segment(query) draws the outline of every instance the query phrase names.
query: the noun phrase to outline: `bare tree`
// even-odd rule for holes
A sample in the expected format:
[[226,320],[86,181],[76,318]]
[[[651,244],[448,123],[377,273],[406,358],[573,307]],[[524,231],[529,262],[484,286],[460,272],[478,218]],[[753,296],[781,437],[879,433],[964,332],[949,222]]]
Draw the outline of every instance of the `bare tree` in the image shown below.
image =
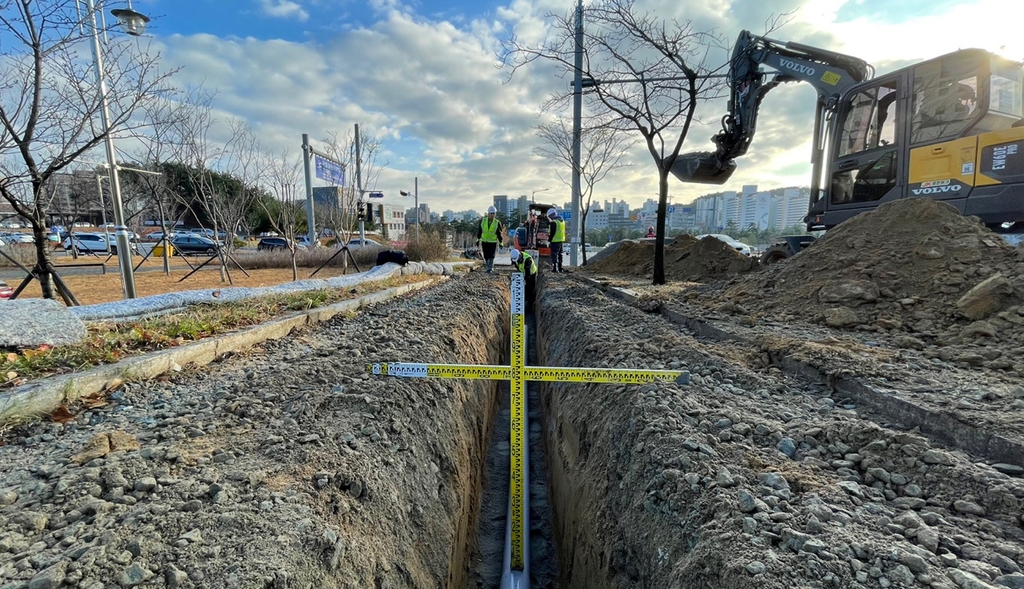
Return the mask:
[[263,166],[266,171],[266,184],[274,200],[260,199],[256,201],[266,214],[275,231],[286,237],[286,242],[290,252],[293,281],[298,279],[296,258],[297,246],[295,238],[299,224],[305,217],[301,196],[304,192],[301,155],[292,158],[286,151],[278,156],[264,152]]
[[[43,297],[54,298],[53,268],[47,249],[47,215],[51,203],[45,187],[53,176],[102,143],[111,129],[131,130],[141,124],[132,116],[164,88],[170,73],[157,70],[158,59],[136,40],[111,35],[108,43],[101,44],[110,109],[109,129],[97,122],[103,105],[93,71],[94,60],[80,55],[88,46],[92,32],[93,14],[78,9],[75,0],[8,0],[0,4],[0,61],[0,181],[0,195],[32,225],[37,259],[33,273],[40,279]],[[96,10],[105,9],[105,2],[99,1]]]
[[[594,188],[613,169],[629,166],[621,160],[633,145],[637,144],[637,139],[614,127],[597,121],[581,129],[580,138],[580,159],[578,169],[581,182],[581,209],[579,225],[579,241],[583,252],[582,265],[586,265],[586,248],[581,246],[586,245],[586,220],[591,207]],[[560,181],[567,186],[571,186],[574,161],[573,154],[573,133],[571,121],[562,117],[551,123],[542,124],[537,127],[537,134],[546,143],[534,149],[535,153],[549,159],[569,166],[570,176],[556,171]]]
[[[322,207],[324,218],[324,224],[335,232],[342,244],[346,244],[357,227],[357,204],[364,201],[356,185],[355,171],[356,167],[356,155],[354,131],[350,131],[342,138],[336,133],[330,133],[323,141],[326,153],[344,166],[346,174],[346,185],[341,192],[341,198],[337,207]],[[367,192],[374,186],[382,170],[388,165],[388,161],[378,162],[378,158],[382,149],[382,143],[373,136],[361,132],[360,137],[360,169],[363,191]]]
[[[582,48],[583,54],[582,75],[592,89],[587,95],[587,107],[609,118],[609,124],[617,129],[639,131],[657,168],[659,177],[659,196],[653,284],[664,284],[664,242],[668,192],[668,176],[692,125],[698,103],[718,96],[721,84],[712,77],[717,69],[710,65],[709,52],[726,46],[714,31],[696,31],[691,21],[666,21],[649,12],[642,12],[635,5],[635,0],[598,0],[587,8]],[[550,61],[570,76],[575,71],[575,15],[551,15],[553,32],[548,41],[534,48],[512,37],[506,44],[505,59],[511,74],[538,59]]]

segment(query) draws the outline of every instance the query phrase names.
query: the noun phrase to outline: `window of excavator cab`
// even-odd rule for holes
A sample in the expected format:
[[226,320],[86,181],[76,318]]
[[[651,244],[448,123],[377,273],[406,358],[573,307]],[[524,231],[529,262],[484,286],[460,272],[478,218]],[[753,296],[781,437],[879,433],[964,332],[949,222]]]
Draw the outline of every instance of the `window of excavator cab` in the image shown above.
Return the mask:
[[978,60],[959,58],[955,54],[949,58],[922,64],[914,68],[914,86],[912,99],[911,140],[912,144],[959,137],[983,112],[978,103],[979,83],[979,71],[982,67]]
[[1018,120],[1024,117],[1022,110],[1022,72],[1019,64],[997,58],[992,60],[991,69],[991,78],[989,94],[989,112],[997,113],[1011,117]]
[[838,158],[894,143],[896,135],[896,114],[897,82],[893,80],[859,92],[853,96],[843,124],[842,132],[839,142]]

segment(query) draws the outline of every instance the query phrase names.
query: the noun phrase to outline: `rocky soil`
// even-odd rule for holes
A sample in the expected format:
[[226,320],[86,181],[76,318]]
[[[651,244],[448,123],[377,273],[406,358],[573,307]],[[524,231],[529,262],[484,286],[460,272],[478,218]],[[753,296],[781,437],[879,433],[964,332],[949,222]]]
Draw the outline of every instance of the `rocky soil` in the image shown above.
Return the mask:
[[640,386],[553,384],[542,393],[562,579],[564,587],[920,587],[976,589],[1024,586],[1024,482],[1019,465],[992,465],[919,433],[873,417],[871,412],[833,394],[825,385],[790,375],[763,361],[762,354],[744,343],[704,341],[664,318],[612,300],[580,281],[547,280],[540,307],[541,355],[552,365],[664,368],[687,367],[694,373],[690,386],[662,383]]
[[43,422],[5,429],[0,457],[0,588],[15,589],[139,587],[342,588],[455,587],[464,585],[479,502],[475,494],[482,474],[484,445],[495,406],[494,384],[484,381],[433,381],[370,377],[364,368],[367,362],[406,361],[497,363],[507,344],[507,285],[500,278],[473,274],[409,298],[381,305],[359,316],[336,319],[321,327],[197,371],[186,370],[158,382],[132,383],[112,394],[107,405],[84,409],[66,423]]
[[[698,241],[690,235],[682,234],[665,246],[665,275],[669,280],[694,281],[727,277],[754,270],[757,266],[756,261],[744,256],[726,244],[712,237],[706,237]],[[622,243],[610,254],[594,258],[583,270],[589,274],[599,275],[604,274],[631,276],[653,276],[654,245],[651,241],[627,242]]]

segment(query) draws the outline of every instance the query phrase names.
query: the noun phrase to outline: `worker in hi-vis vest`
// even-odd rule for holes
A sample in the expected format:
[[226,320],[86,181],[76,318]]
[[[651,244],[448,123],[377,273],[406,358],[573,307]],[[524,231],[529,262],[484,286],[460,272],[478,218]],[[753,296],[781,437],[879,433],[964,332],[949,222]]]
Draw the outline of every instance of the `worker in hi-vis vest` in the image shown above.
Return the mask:
[[566,230],[565,221],[558,214],[555,208],[550,208],[546,214],[549,220],[550,248],[550,252],[552,268],[552,272],[560,273],[563,272],[562,265],[562,250],[563,244],[566,240]]
[[513,270],[524,274],[525,284],[525,297],[527,309],[532,309],[534,304],[536,293],[536,280],[538,269],[536,263],[533,258],[529,253],[514,248],[510,250],[510,256]]
[[485,262],[487,273],[492,273],[494,260],[498,246],[503,240],[505,229],[500,220],[496,218],[496,209],[493,205],[487,208],[487,215],[481,219],[478,225],[478,232],[477,241],[482,251]]

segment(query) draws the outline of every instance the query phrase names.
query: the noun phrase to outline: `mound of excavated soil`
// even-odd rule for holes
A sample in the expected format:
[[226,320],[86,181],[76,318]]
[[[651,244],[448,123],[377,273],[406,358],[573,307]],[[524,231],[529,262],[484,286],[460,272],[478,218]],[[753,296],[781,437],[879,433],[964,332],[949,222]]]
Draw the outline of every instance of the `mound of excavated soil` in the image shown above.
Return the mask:
[[906,199],[887,204],[841,224],[796,257],[739,280],[724,291],[707,297],[713,306],[741,305],[745,312],[805,318],[832,326],[917,334],[928,337],[941,334],[947,340],[994,336],[1024,322],[1024,265],[1021,253],[973,218],[960,215],[952,206],[928,199]]
[[[722,278],[749,271],[757,267],[756,260],[744,256],[728,245],[715,238],[707,237],[699,241],[689,235],[678,236],[665,246],[665,272],[667,280],[700,281],[708,279]],[[653,275],[654,243],[647,241],[622,243],[615,252],[588,265],[587,270],[594,273],[633,276],[649,276]]]

